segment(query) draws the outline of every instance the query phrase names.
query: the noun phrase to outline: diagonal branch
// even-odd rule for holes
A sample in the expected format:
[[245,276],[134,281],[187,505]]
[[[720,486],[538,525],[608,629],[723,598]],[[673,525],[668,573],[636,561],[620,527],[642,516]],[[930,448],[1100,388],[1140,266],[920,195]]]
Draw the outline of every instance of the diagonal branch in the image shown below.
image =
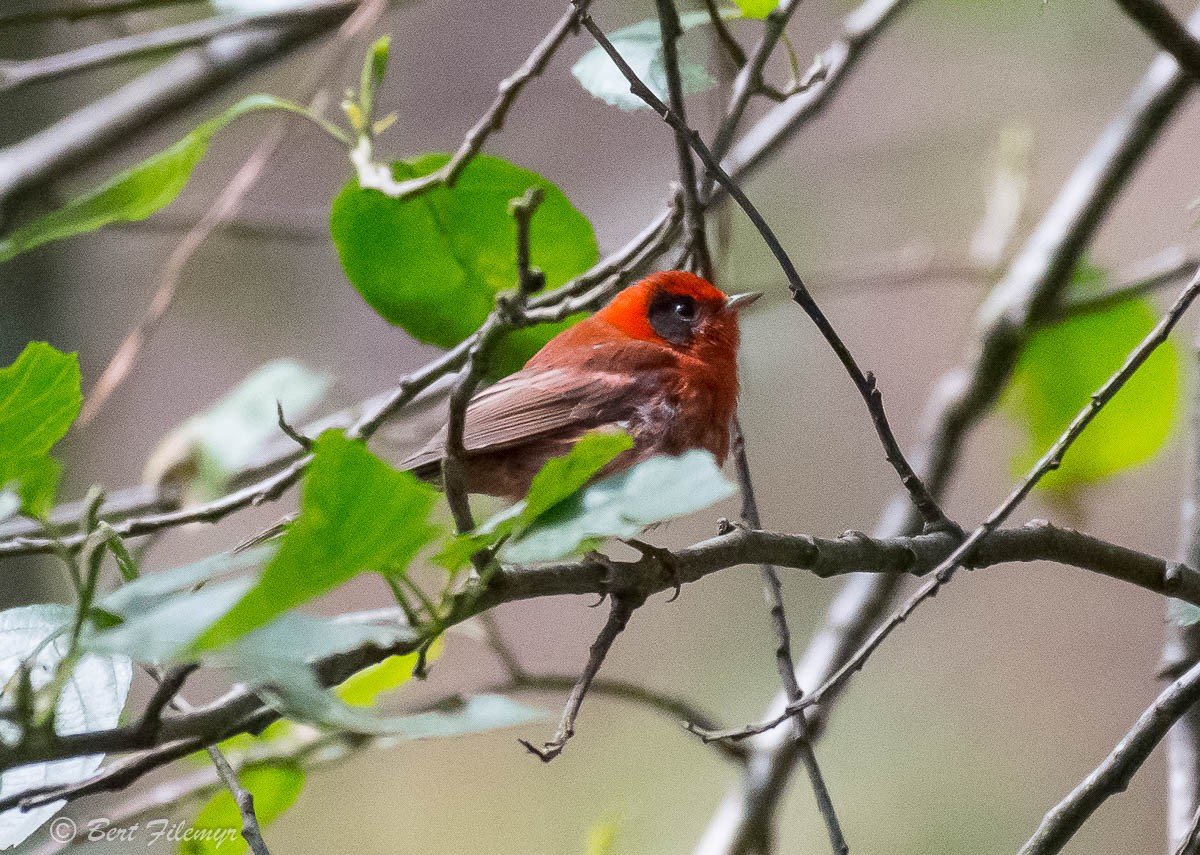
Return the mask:
[[1022,848],[1018,855],[1052,855],[1061,851],[1083,824],[1108,797],[1124,791],[1129,782],[1175,721],[1200,699],[1200,664],[1196,664],[1171,684],[1139,718],[1137,722],[1099,766],[1069,795],[1046,815],[1036,832]]
[[1158,45],[1161,49],[1172,55],[1184,70],[1196,81],[1200,81],[1200,41],[1171,12],[1160,0],[1116,0],[1118,6],[1137,23]]
[[253,794],[242,785],[236,772],[219,748],[215,745],[206,748],[219,776],[231,794],[242,818],[243,825],[241,830],[242,836],[254,855],[271,855],[263,839],[260,824],[255,811]]

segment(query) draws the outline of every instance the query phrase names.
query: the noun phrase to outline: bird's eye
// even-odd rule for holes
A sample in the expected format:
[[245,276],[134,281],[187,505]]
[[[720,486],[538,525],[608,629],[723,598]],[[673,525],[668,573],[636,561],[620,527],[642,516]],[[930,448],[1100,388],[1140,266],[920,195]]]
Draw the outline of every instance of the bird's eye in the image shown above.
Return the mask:
[[696,318],[697,307],[694,299],[687,296],[677,297],[672,308],[676,316],[685,321],[690,322]]

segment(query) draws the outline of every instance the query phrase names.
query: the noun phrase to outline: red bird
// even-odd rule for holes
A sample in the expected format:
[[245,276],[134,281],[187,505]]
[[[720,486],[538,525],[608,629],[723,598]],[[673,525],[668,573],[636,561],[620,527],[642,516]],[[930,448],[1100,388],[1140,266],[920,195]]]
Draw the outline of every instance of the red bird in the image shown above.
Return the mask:
[[[693,448],[707,449],[723,464],[729,449],[729,431],[738,396],[736,356],[739,340],[738,311],[762,295],[755,293],[727,296],[703,278],[681,271],[658,272],[620,292],[607,307],[554,337],[517,372],[478,392],[466,409],[464,438],[467,491],[518,500],[527,493],[531,480],[547,460],[565,454],[587,432],[611,427],[624,429],[633,437],[633,447],[613,460],[600,474],[615,474],[655,454],[679,455]],[[422,450],[401,464],[424,479],[437,480],[445,447],[445,428]]]

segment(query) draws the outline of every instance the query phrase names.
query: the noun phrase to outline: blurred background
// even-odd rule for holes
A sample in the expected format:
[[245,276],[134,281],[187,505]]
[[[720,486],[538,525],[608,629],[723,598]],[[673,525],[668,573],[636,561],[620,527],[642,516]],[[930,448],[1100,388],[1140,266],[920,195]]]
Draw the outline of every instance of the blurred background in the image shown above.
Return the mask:
[[[988,279],[966,275],[904,285],[870,275],[913,246],[960,260],[985,207],[997,143],[1009,127],[1031,134],[1030,193],[1020,241],[1154,56],[1151,43],[1106,0],[932,0],[915,3],[878,43],[823,116],[800,132],[747,186],[863,366],[876,372],[901,443],[915,447],[923,403],[938,375],[959,362]],[[1157,596],[1084,572],[1034,563],[964,574],[891,638],[838,704],[817,750],[854,853],[1013,853],[1042,818],[1108,752],[1159,690],[1154,676],[1163,638],[1163,603]],[[298,802],[266,835],[276,852],[582,854],[591,826],[615,825],[617,853],[689,853],[738,772],[667,717],[600,696],[588,699],[568,751],[549,766],[530,758],[515,737],[547,738],[566,693],[533,697],[554,718],[513,731],[371,751],[312,775]],[[93,423],[66,438],[67,497],[81,496],[89,484],[133,485],[163,433],[213,402],[264,361],[289,356],[336,378],[329,409],[383,390],[436,353],[383,322],[347,283],[327,235],[328,202],[350,176],[342,151],[317,131],[299,122],[251,195],[240,224],[209,239],[186,268],[177,300],[128,379]],[[737,212],[730,214],[722,287],[768,292],[744,321],[742,413],[766,526],[832,537],[847,529],[872,530],[896,483],[846,375],[795,305],[763,243]],[[261,137],[271,120],[251,117],[221,134],[179,201],[153,219],[44,248],[0,268],[0,365],[35,338],[79,353],[87,390],[147,303],[165,258]],[[546,176],[593,222],[603,254],[622,245],[660,209],[674,177],[675,149],[663,123],[647,112],[621,112],[586,95],[568,71],[590,43],[577,37],[527,91],[487,150]],[[565,2],[426,1],[396,4],[372,34],[392,33],[392,66],[379,111],[400,115],[380,145],[382,157],[452,150],[565,7]],[[758,571],[746,566],[708,577],[668,605],[660,596],[639,611],[603,670],[689,699],[729,726],[757,720],[779,687]],[[1175,245],[1200,251],[1189,202],[1200,193],[1200,101],[1187,104],[1151,152],[1099,233],[1091,259],[1117,269]],[[1182,429],[1153,462],[1059,502],[1035,495],[1014,521],[1044,516],[1159,555],[1175,552],[1185,466]],[[10,202],[6,214],[23,220],[170,143],[241,96],[258,90],[292,98],[327,47],[317,40],[136,135],[105,157]],[[577,673],[603,616],[580,599],[557,599],[502,608],[499,625],[531,671]],[[1105,805],[1066,851],[1081,853],[1157,852],[1164,848],[1164,765],[1157,754],[1124,794]],[[1000,412],[973,434],[946,505],[963,524],[975,523],[1008,492],[1021,431]],[[0,96],[0,147],[15,142],[155,65],[151,58]],[[237,542],[283,512],[276,506],[170,536],[152,549],[147,566],[161,569]],[[503,672],[479,639],[458,632],[413,699],[489,683]],[[103,20],[0,28],[0,57],[41,56],[118,34]],[[829,845],[803,776],[797,776],[780,816],[781,851],[822,853]],[[785,570],[786,599],[799,653],[838,584]],[[803,61],[837,37],[848,0],[808,0],[788,29]],[[0,591],[5,606],[66,595],[49,563],[8,563]],[[716,516],[737,513],[734,503],[657,530],[654,542],[681,546],[713,534]],[[329,611],[389,605],[385,586],[365,577],[320,604]],[[607,0],[594,13],[607,30],[653,16],[653,3]],[[694,122],[709,129],[721,103],[711,94],[690,102]],[[128,20],[140,29],[198,14],[166,8]],[[359,50],[335,72],[333,92],[357,82]],[[103,798],[71,807],[79,819],[105,814]],[[751,44],[759,25],[735,21],[734,33]]]

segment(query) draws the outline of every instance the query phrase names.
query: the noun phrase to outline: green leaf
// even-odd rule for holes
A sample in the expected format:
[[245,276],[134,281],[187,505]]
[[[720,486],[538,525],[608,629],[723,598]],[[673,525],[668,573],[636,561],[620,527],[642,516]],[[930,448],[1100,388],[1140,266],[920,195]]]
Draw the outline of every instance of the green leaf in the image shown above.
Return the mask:
[[745,17],[756,19],[764,19],[779,5],[779,0],[733,0]]
[[194,168],[204,156],[214,135],[234,120],[249,113],[264,110],[281,110],[308,115],[307,109],[281,99],[261,94],[247,97],[220,115],[203,123],[180,141],[112,178],[100,186],[73,199],[60,209],[18,228],[0,241],[0,263],[41,245],[95,230],[114,222],[142,220],[172,202],[187,183]]
[[82,401],[78,361],[75,354],[65,354],[43,342],[30,342],[14,363],[0,371],[0,492],[13,491],[20,496],[22,510],[37,517],[45,515],[53,504],[60,472],[59,464],[49,456],[49,451],[65,434],[78,414]]
[[[649,19],[609,34],[609,40],[641,80],[664,102],[668,99],[666,74],[658,19]],[[631,93],[628,81],[602,48],[597,46],[585,53],[572,68],[572,73],[585,90],[595,97],[623,110],[650,109],[641,99]],[[689,59],[686,42],[680,42],[680,75],[685,96],[710,90],[716,82],[700,63]],[[700,26],[711,24],[711,18],[706,11],[692,11],[679,16],[682,29],[686,32]],[[722,11],[722,18],[739,17],[741,11]]]
[[[71,611],[62,605],[36,605],[11,609],[0,613],[0,684],[9,689],[17,683],[13,678],[22,662],[31,661],[30,682],[35,692],[47,686],[68,653],[68,634],[64,631],[73,617]],[[117,725],[126,700],[132,676],[132,665],[127,657],[86,654],[79,659],[56,702],[54,723],[56,734],[69,735],[111,728]],[[52,762],[27,765],[4,773],[0,778],[0,796],[6,797],[29,788],[72,783],[92,775],[101,765],[104,755],[91,755]],[[57,801],[22,813],[19,807],[0,813],[0,848],[6,849],[18,844],[60,810],[66,801]],[[16,726],[8,721],[0,724],[0,738],[9,742],[19,737]],[[0,707],[11,708],[13,702],[6,692],[0,695]]]
[[[421,656],[415,652],[408,654],[392,656],[353,675],[335,689],[335,695],[350,707],[370,707],[376,704],[380,696],[396,689],[410,681]],[[444,648],[443,637],[439,636],[429,647],[425,656],[427,663],[437,659]]]
[[253,588],[196,642],[199,649],[217,647],[270,622],[273,618],[336,587],[364,571],[401,573],[411,559],[440,532],[426,520],[436,501],[437,492],[408,472],[397,472],[363,446],[336,431],[327,431],[314,443],[314,459],[305,478],[300,515],[282,538],[279,549]]
[[[239,809],[232,795],[226,788],[215,794],[201,809],[189,830],[193,833],[179,843],[179,855],[212,855],[219,852],[229,855],[247,851],[246,845],[240,839],[242,820]],[[251,766],[238,771],[239,784],[253,795],[255,815],[261,828],[267,826],[294,804],[300,793],[305,780],[305,771],[296,764],[284,763]]]
[[149,458],[144,475],[146,483],[158,484],[167,481],[178,487],[187,487],[195,498],[203,500],[220,495],[233,475],[249,464],[268,441],[282,434],[278,425],[277,402],[290,423],[302,418],[324,397],[330,379],[289,359],[278,359],[263,365],[205,412],[189,419],[167,434]]
[[737,489],[721,472],[712,455],[704,450],[692,450],[679,457],[657,456],[643,462],[620,474],[604,479],[557,505],[537,520],[526,532],[510,541],[501,549],[500,556],[507,561],[519,563],[554,560],[578,551],[581,547],[607,537],[633,537],[650,524],[697,511],[733,494]]
[[[1072,317],[1036,333],[1020,358],[1006,405],[1028,432],[1029,442],[1016,456],[1016,469],[1024,472],[1050,447],[1089,398],[1119,366],[1158,321],[1155,312],[1146,301],[1131,300],[1100,311]],[[1060,489],[1099,481],[1151,459],[1164,445],[1172,429],[1180,399],[1180,356],[1175,344],[1169,340],[1158,348],[1066,453],[1061,469],[1048,474],[1040,483],[1041,488]],[[1085,263],[1074,273],[1073,292],[1077,296],[1097,293],[1108,279],[1105,271]]]
[[526,498],[489,519],[474,532],[458,537],[447,546],[439,556],[439,562],[450,569],[457,569],[465,565],[472,555],[480,549],[525,530],[545,513],[578,491],[598,472],[620,454],[633,446],[633,439],[625,431],[604,431],[587,434],[565,455],[547,461],[533,479]]
[[[406,200],[393,199],[375,190],[363,190],[353,179],[333,201],[330,230],[346,275],[370,306],[391,323],[399,325],[417,340],[443,347],[452,347],[474,332],[492,310],[497,292],[514,288],[517,282],[515,255],[516,230],[507,203],[533,186],[542,188],[545,198],[531,222],[531,260],[546,274],[548,287],[556,287],[588,269],[599,258],[595,237],[589,222],[554,185],[535,173],[495,157],[480,155],[469,163],[452,189],[440,185]],[[552,336],[579,318],[572,318],[559,324],[543,325],[511,333],[495,348],[491,370],[499,376],[517,369]],[[392,165],[397,180],[426,175],[446,164],[448,154],[428,154]]]

